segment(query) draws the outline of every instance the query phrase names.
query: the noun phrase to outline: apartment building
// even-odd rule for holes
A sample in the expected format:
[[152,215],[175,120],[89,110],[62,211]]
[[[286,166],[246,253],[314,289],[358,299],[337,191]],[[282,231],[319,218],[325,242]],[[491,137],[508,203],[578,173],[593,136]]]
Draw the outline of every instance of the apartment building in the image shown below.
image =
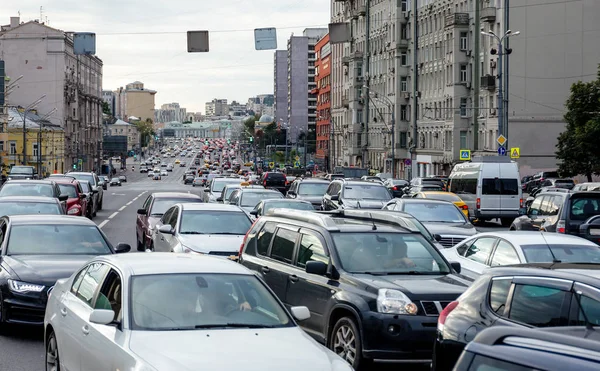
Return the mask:
[[127,136],[127,150],[129,151],[133,150],[140,149],[140,136],[137,127],[134,125],[119,119],[113,124],[108,125],[108,136]]
[[143,121],[150,119],[155,120],[155,96],[158,91],[147,89],[145,88],[143,83],[139,81],[134,82],[126,85],[125,88],[121,87],[115,91],[116,99],[116,116],[118,119],[127,120],[131,117],[136,117]]
[[288,54],[287,50],[277,50],[274,54],[274,117],[276,122],[287,122],[288,118]]
[[317,109],[316,132],[316,148],[315,161],[326,168],[333,170],[330,163],[330,149],[329,144],[330,140],[331,116],[331,45],[329,42],[329,34],[328,34],[318,41],[315,47],[316,58],[315,67],[315,74],[317,87],[310,92],[317,95]]
[[324,35],[328,33],[328,29],[324,28],[308,28],[303,31],[302,36],[292,36],[288,39],[287,46],[287,122],[289,129],[288,138],[291,143],[296,143],[303,132],[307,137],[307,142],[309,147],[314,145],[316,138],[316,107],[317,103],[316,94],[311,94],[310,91],[316,88],[315,74],[315,63],[316,59],[315,48],[316,44]]
[[116,112],[115,107],[116,109],[116,95],[113,91],[107,90],[103,90],[102,93],[102,98],[104,102],[108,105],[110,113],[110,115],[115,116]]
[[216,116],[227,116],[229,113],[229,108],[227,99],[213,99],[212,101],[205,104],[205,113],[207,117]]
[[174,103],[162,104],[160,109],[155,110],[155,115],[154,122],[158,122],[163,123],[175,121],[180,122],[186,121],[187,116],[187,112],[186,108],[181,107],[179,103]]
[[[19,88],[12,91],[8,97],[6,104],[25,108],[36,102],[35,107],[39,115],[52,124],[60,126],[64,132],[64,149],[60,151],[62,158],[56,165],[58,169],[68,169],[81,160],[83,170],[90,170],[101,165],[102,159],[102,75],[103,61],[92,55],[75,55],[73,48],[73,33],[64,31],[50,27],[38,21],[21,22],[19,17],[10,17],[10,24],[0,26],[0,56],[5,62],[6,75],[15,78],[23,76],[18,82]],[[24,145],[19,162],[30,163],[33,153]]]

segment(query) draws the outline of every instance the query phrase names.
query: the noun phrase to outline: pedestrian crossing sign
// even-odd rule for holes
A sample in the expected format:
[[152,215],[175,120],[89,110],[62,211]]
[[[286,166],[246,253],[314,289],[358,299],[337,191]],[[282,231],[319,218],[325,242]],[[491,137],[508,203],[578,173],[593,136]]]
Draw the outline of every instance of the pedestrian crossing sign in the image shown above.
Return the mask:
[[269,166],[272,170],[275,166],[275,163],[274,162],[270,162],[269,165]]
[[301,167],[300,166],[300,162],[298,161],[297,161],[294,163],[294,167],[297,168]]
[[520,148],[516,147],[510,149],[510,156],[512,159],[516,159],[520,158]]
[[465,161],[470,161],[471,159],[471,152],[470,150],[462,149],[460,151],[460,160]]

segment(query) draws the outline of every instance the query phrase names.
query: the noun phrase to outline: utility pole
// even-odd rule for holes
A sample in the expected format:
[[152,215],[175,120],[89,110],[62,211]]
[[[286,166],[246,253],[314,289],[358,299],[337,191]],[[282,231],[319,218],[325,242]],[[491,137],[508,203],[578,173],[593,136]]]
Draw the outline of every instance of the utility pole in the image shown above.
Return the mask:
[[[509,143],[508,124],[509,111],[508,107],[509,101],[509,56],[510,51],[506,56],[504,63],[505,69],[504,74],[504,114],[505,118],[504,129],[505,131],[504,136],[506,137],[505,148],[510,151],[508,144]],[[504,25],[504,31],[506,32],[510,30],[509,19],[509,12],[510,0],[504,0],[504,17],[503,21]],[[509,43],[509,38],[507,37],[504,45],[507,50],[510,50]]]
[[395,114],[395,110],[393,105],[390,105],[391,117],[391,157],[392,157],[391,161],[392,167],[392,178],[395,178],[396,174],[395,167]]
[[366,20],[365,51],[363,69],[363,79],[365,80],[364,84],[366,87],[366,92],[363,92],[363,96],[367,99],[363,99],[364,103],[364,108],[363,112],[364,116],[364,127],[363,131],[365,139],[363,146],[362,157],[362,167],[365,168],[370,167],[369,154],[369,101],[370,101],[369,97],[370,89],[369,91],[370,55],[370,0],[366,0],[366,14],[365,18]]
[[473,150],[476,151],[479,149],[479,121],[478,123],[480,109],[479,105],[480,101],[480,83],[481,79],[480,77],[481,73],[480,68],[480,31],[481,26],[480,11],[480,1],[475,1],[475,32],[473,32],[474,42],[473,80],[473,104],[474,108],[473,115]]
[[412,1],[413,9],[413,79],[412,94],[413,98],[412,113],[412,122],[413,124],[411,137],[412,139],[412,146],[408,149],[411,153],[411,171],[408,177],[409,182],[413,178],[418,176],[417,152],[418,138],[417,139],[418,132],[417,127],[419,110],[418,109],[418,52],[418,42],[419,38],[418,27],[418,1],[414,0]]

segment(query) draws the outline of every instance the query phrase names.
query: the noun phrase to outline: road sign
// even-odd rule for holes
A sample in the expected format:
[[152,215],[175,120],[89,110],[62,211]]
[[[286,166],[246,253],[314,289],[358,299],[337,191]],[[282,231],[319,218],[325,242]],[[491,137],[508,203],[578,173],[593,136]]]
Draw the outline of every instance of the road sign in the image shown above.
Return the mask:
[[502,134],[500,135],[499,135],[497,139],[497,143],[501,146],[503,146],[506,142],[507,141],[506,136],[505,138]]
[[296,168],[299,168],[301,166],[299,161],[297,161],[294,163],[294,167]]
[[460,160],[464,161],[468,161],[471,160],[471,151],[469,150],[461,149],[460,152]]
[[297,155],[295,158],[296,161],[299,161],[300,159],[299,155],[298,157]]
[[275,166],[275,163],[273,162],[269,162],[269,166],[272,170]]
[[504,156],[506,155],[506,151],[505,147],[502,147],[502,146],[498,148],[498,153],[500,156]]
[[515,147],[510,149],[510,156],[512,159],[516,159],[520,158],[520,149],[519,147]]
[[405,165],[407,166],[411,165],[412,162],[411,159],[405,159],[404,162]]

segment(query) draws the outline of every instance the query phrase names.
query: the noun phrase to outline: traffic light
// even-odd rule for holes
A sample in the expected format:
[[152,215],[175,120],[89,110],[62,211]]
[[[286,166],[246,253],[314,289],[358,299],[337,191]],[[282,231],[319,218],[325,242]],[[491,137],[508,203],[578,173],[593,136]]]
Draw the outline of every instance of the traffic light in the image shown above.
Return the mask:
[[73,164],[73,169],[77,170],[75,169],[77,169],[77,164]]
[[227,139],[227,144],[230,144],[231,142],[231,140],[229,139]]
[[252,143],[254,139],[252,136],[250,137],[249,138],[249,142],[251,142]]
[[206,145],[210,144],[209,143],[207,139],[204,143]]

